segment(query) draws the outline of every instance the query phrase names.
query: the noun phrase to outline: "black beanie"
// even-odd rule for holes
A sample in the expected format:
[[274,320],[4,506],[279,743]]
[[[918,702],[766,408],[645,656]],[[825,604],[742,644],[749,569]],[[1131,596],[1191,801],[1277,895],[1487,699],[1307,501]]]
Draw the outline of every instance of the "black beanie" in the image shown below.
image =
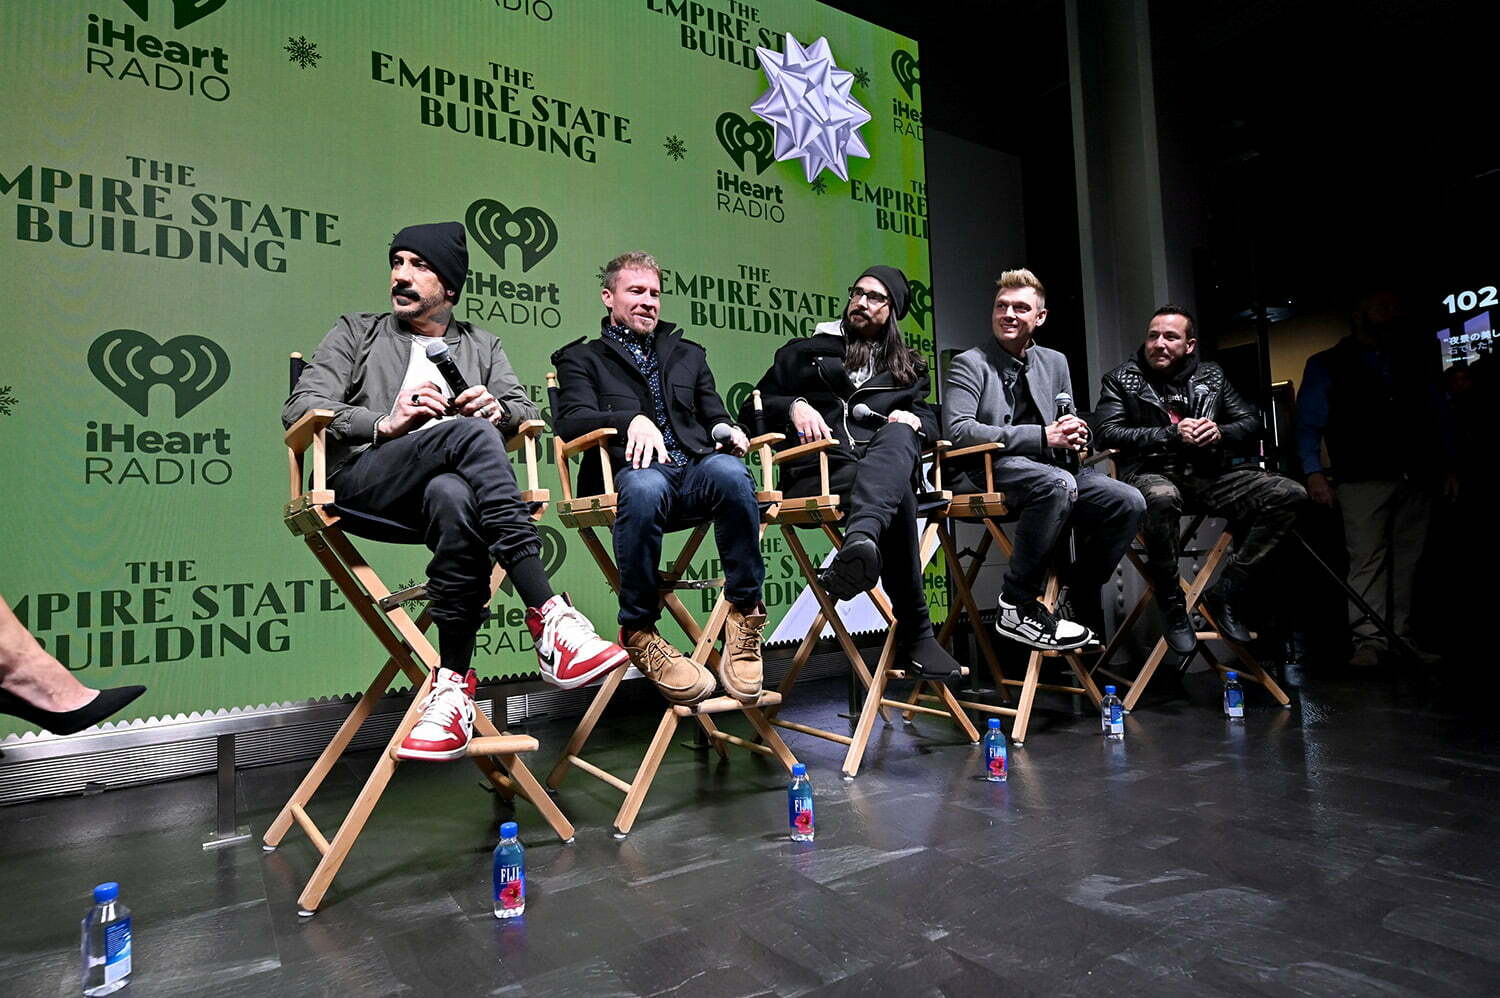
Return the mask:
[[459,222],[439,222],[407,226],[394,235],[390,246],[389,255],[403,249],[420,255],[437,274],[447,290],[461,294],[467,278],[468,258],[465,229]]
[[890,266],[876,265],[866,269],[859,277],[873,277],[885,286],[890,296],[892,312],[898,320],[907,315],[910,294],[907,279],[901,270]]

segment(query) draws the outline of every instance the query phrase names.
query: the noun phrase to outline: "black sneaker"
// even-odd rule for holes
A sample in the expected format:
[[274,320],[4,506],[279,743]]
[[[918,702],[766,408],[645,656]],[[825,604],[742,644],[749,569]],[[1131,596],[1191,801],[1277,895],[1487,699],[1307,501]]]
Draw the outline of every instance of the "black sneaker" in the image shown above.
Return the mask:
[[881,565],[879,549],[874,540],[864,534],[856,534],[846,540],[830,564],[819,573],[819,583],[836,602],[850,599],[873,588],[879,581]]
[[1060,620],[1038,600],[1021,601],[1018,605],[1011,605],[1002,595],[998,602],[998,613],[995,626],[1000,635],[1028,646],[1043,650],[1071,650],[1087,644],[1092,638],[1092,632],[1087,628],[1070,620]]
[[932,634],[898,648],[894,667],[904,670],[910,678],[943,681],[957,680],[964,676],[965,670],[942,646]]
[[1191,654],[1197,647],[1196,633],[1186,609],[1185,599],[1180,591],[1165,597],[1158,597],[1157,603],[1162,615],[1163,623],[1163,634],[1170,649],[1177,654],[1183,656]]

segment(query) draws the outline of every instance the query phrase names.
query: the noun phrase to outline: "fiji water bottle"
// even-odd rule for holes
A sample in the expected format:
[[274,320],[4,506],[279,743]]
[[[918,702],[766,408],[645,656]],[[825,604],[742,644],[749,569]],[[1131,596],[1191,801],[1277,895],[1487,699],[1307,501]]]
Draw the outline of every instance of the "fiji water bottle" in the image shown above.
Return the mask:
[[84,996],[108,995],[126,986],[132,969],[132,917],[129,909],[118,901],[119,883],[109,882],[95,886],[93,893],[94,905],[82,921],[81,958]]
[[525,907],[525,870],[524,847],[518,840],[518,824],[511,821],[502,823],[499,830],[500,840],[494,852],[493,867],[494,913],[496,918],[504,919],[522,915]]
[[1116,694],[1116,686],[1107,684],[1104,688],[1104,696],[1101,701],[1101,725],[1103,734],[1107,740],[1116,741],[1124,741],[1123,708],[1122,702]]
[[1242,719],[1244,715],[1244,693],[1235,671],[1226,671],[1225,678],[1223,704],[1225,716],[1232,719]]
[[789,828],[791,841],[810,842],[814,840],[815,830],[812,786],[807,776],[806,765],[802,763],[794,763],[792,770],[792,778],[788,788]]
[[1008,757],[1007,742],[998,718],[989,718],[987,731],[983,739],[983,753],[982,762],[984,779],[991,782],[1006,782],[1008,772]]

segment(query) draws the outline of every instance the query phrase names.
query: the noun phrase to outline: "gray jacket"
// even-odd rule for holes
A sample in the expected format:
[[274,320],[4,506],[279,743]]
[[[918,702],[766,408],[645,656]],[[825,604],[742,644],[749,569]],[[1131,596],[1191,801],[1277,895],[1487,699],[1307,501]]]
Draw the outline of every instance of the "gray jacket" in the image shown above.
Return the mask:
[[[950,362],[943,391],[944,437],[960,447],[996,441],[1005,445],[1006,454],[1044,459],[1048,452],[1043,425],[1012,425],[1014,385],[1022,369],[1021,363],[992,338],[983,344],[956,355]],[[1056,409],[1055,396],[1062,391],[1071,394],[1070,370],[1063,353],[1033,343],[1025,352],[1027,379],[1033,403],[1045,422]]]
[[[288,428],[310,409],[329,409],[337,414],[328,428],[330,474],[372,445],[375,422],[391,412],[410,363],[412,337],[390,313],[346,313],[325,336],[283,408],[283,424]],[[458,368],[471,384],[483,384],[506,410],[505,428],[511,432],[523,421],[538,418],[539,411],[518,380],[497,337],[466,322],[453,319],[443,337]]]

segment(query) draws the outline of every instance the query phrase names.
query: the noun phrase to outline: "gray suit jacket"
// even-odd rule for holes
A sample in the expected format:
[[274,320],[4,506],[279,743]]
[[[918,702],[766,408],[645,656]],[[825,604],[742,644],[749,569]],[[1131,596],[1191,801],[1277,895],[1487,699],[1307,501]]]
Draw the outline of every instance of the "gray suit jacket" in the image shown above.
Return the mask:
[[[990,442],[1004,443],[1006,454],[1042,458],[1048,453],[1044,427],[1035,425],[1013,425],[1013,388],[1022,368],[1020,362],[1002,348],[996,340],[992,339],[955,356],[949,366],[943,392],[944,436],[960,447]],[[1063,353],[1033,343],[1025,352],[1027,379],[1034,406],[1048,423],[1056,408],[1055,397],[1058,392],[1071,392],[1070,370]]]

